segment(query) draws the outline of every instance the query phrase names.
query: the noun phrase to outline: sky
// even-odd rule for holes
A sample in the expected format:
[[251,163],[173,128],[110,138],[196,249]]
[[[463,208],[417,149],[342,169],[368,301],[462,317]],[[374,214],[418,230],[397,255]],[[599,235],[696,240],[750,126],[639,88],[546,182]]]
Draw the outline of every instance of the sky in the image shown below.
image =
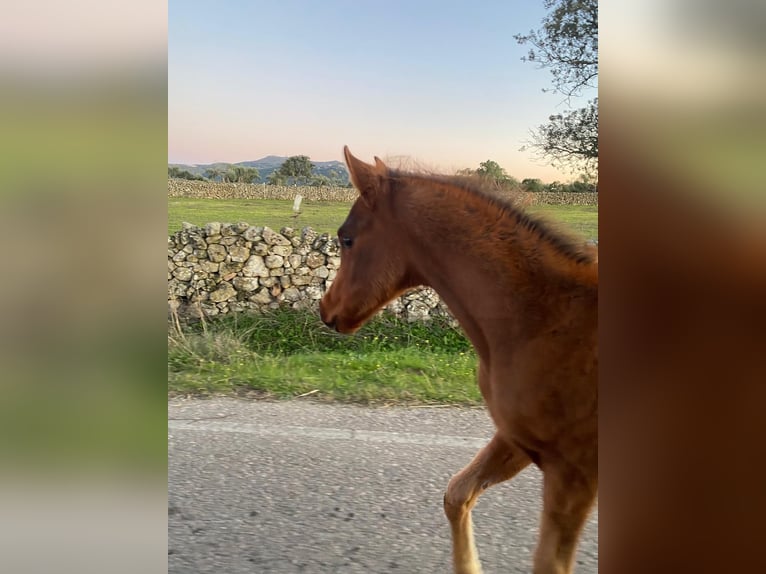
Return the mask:
[[547,122],[548,116],[578,106],[596,95],[595,90],[569,102],[560,94],[542,92],[551,86],[551,73],[521,59],[529,50],[512,37],[539,28],[545,13],[541,0],[488,1],[392,0],[384,3],[361,0],[295,0],[206,2],[194,0],[170,0],[168,16],[168,162],[191,164],[250,161],[269,155],[307,155],[314,161],[341,160],[344,144],[359,158],[370,162],[375,156],[449,174],[464,168],[477,168],[483,160],[496,160],[512,177],[567,181],[577,175],[553,169],[529,151],[520,151],[532,128]]

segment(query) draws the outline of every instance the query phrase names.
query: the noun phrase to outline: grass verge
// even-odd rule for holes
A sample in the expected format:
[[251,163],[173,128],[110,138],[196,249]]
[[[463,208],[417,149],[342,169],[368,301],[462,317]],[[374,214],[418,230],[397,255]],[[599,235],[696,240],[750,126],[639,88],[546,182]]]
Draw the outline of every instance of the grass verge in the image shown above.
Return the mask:
[[[213,221],[233,223],[243,221],[256,225],[267,226],[277,230],[285,226],[299,229],[308,225],[319,232],[334,235],[348,214],[351,204],[343,202],[321,202],[303,201],[301,214],[296,218],[292,217],[292,201],[256,199],[235,199],[227,200],[168,197],[168,235],[181,229],[181,223],[185,221],[200,226]],[[552,221],[560,223],[587,239],[598,239],[598,206],[556,205],[532,205],[527,208],[529,212],[540,214]]]
[[281,310],[262,316],[233,316],[182,328],[172,327],[168,335],[168,382],[170,395],[249,394],[277,398],[308,396],[322,400],[339,400],[362,403],[481,404],[481,397],[475,379],[476,357],[463,333],[445,323],[409,324],[389,316],[377,316],[354,336],[339,335],[324,328],[315,313]]

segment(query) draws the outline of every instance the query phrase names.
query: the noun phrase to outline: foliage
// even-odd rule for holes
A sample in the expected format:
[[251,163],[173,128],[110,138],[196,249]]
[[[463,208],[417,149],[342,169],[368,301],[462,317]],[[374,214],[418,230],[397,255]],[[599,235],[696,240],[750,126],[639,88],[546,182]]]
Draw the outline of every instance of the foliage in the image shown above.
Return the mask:
[[303,155],[288,157],[282,164],[278,170],[279,176],[283,182],[295,185],[300,184],[306,185],[312,180],[314,165],[310,161],[310,157]]
[[598,0],[544,0],[544,6],[551,11],[542,21],[542,28],[538,31],[531,31],[526,35],[518,34],[514,36],[520,44],[531,44],[531,48],[524,60],[538,64],[540,68],[549,69],[553,77],[554,90],[567,96],[575,96],[580,94],[584,88],[593,88],[597,86],[598,66]]
[[204,181],[204,178],[193,174],[186,170],[181,170],[180,168],[173,166],[168,166],[168,178],[175,178],[193,180]]
[[220,181],[225,181],[225,175],[227,171],[220,168],[214,167],[206,169],[204,173],[204,177],[211,181],[215,181],[220,179]]
[[534,178],[524,178],[521,183],[521,188],[525,191],[533,193],[537,193],[545,191],[546,187],[541,181],[540,179]]
[[270,185],[285,185],[288,178],[277,170],[272,172],[267,178],[266,182]]
[[513,177],[508,175],[505,171],[497,162],[489,159],[480,163],[480,167],[475,172],[475,174],[481,177],[489,180],[501,187],[508,188],[518,186],[518,181]]
[[255,392],[267,396],[290,397],[310,392],[314,398],[328,400],[336,399],[360,402],[387,402],[480,404],[481,399],[475,379],[476,359],[468,341],[459,330],[441,322],[409,323],[384,315],[374,318],[354,336],[340,335],[324,327],[315,312],[280,309],[267,314],[226,316],[192,326],[174,326],[168,332],[168,384],[170,393]]
[[[544,0],[544,7],[550,11],[543,20],[541,30],[514,35],[519,44],[530,44],[531,48],[523,60],[535,63],[541,68],[550,70],[553,80],[553,90],[567,97],[580,96],[585,89],[597,88],[598,68],[598,0]],[[554,165],[576,169],[584,167],[589,173],[596,173],[598,164],[598,98],[589,101],[586,107],[565,113],[550,116],[548,124],[539,126],[532,134],[531,140],[526,143]]]
[[255,168],[239,166],[234,165],[225,174],[226,181],[240,183],[254,183],[260,179],[259,171]]
[[550,161],[552,165],[559,167],[571,167],[575,169],[581,169],[592,175],[597,171],[598,151],[598,97],[588,102],[587,107],[572,110],[562,114],[550,115],[548,124],[541,125],[531,135],[531,139],[528,143],[540,156]]

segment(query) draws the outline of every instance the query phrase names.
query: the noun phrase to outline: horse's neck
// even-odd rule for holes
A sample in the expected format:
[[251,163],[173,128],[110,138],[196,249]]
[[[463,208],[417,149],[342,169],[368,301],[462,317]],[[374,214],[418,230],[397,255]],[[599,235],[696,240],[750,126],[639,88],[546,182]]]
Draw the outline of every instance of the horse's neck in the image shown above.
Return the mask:
[[530,335],[530,325],[540,326],[547,320],[545,304],[542,299],[543,293],[549,302],[558,298],[557,290],[562,288],[558,280],[550,280],[556,275],[544,267],[548,264],[548,257],[528,257],[527,252],[533,240],[525,235],[526,231],[521,229],[516,235],[519,244],[515,250],[512,244],[497,245],[479,229],[471,236],[470,226],[462,230],[459,238],[435,226],[418,236],[418,243],[426,248],[414,255],[423,281],[437,292],[461,325],[482,359],[486,361],[494,344],[501,338],[505,346]]

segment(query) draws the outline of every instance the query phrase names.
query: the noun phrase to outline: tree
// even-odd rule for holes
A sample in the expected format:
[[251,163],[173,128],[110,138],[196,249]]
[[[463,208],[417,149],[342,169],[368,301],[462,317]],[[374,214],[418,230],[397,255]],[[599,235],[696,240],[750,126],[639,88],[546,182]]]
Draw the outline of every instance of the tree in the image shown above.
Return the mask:
[[223,177],[226,173],[225,170],[218,168],[210,168],[205,170],[204,175],[207,179],[211,180],[215,180],[219,178],[223,181]]
[[310,161],[310,157],[303,155],[288,157],[278,170],[279,173],[287,182],[307,184],[312,178],[314,166]]
[[252,183],[260,179],[259,171],[256,168],[240,166],[231,166],[226,174],[226,178],[228,181],[240,183]]
[[552,165],[559,167],[569,167],[574,170],[580,169],[591,175],[598,170],[598,98],[594,98],[585,108],[576,109],[562,114],[550,115],[548,124],[539,126],[530,136],[529,146],[536,150],[540,157],[549,160]]
[[[541,68],[550,70],[553,80],[553,91],[561,93],[567,98],[581,95],[584,90],[597,87],[598,69],[598,0],[544,0],[544,7],[550,11],[543,20],[540,30],[514,36],[519,43],[532,45],[524,60],[537,64]],[[539,152],[541,156],[555,165],[569,167],[573,169],[583,165],[587,170],[597,170],[598,150],[598,98],[589,101],[585,108],[550,116],[548,125],[541,125],[533,132],[528,145]]]
[[286,181],[286,177],[281,174],[278,170],[277,170],[270,173],[267,177],[267,183],[270,185],[285,185]]
[[187,170],[182,170],[176,166],[168,166],[168,178],[177,178],[191,180],[195,180],[204,181],[204,178],[198,175],[193,174]]
[[345,186],[349,181],[347,171],[342,173],[334,169],[330,169],[327,174],[331,186]]
[[502,167],[493,160],[487,160],[480,163],[480,167],[474,172],[481,177],[491,180],[500,186],[509,187],[517,185],[518,183],[516,179],[508,175]]
[[526,178],[521,181],[521,186],[524,191],[535,193],[541,192],[545,190],[545,187],[541,180],[536,178]]

